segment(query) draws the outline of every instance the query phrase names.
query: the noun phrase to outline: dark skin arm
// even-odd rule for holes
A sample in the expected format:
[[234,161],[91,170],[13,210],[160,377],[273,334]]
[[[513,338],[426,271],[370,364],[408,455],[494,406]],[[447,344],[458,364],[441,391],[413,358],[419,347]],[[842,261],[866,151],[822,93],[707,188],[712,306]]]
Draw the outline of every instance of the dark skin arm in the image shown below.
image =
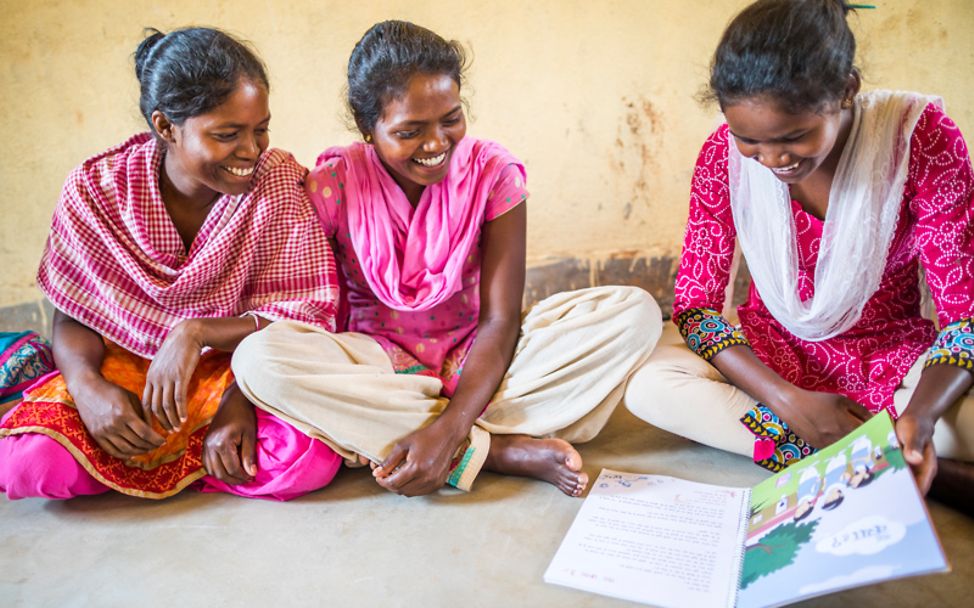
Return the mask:
[[163,438],[150,427],[150,414],[143,409],[138,397],[121,387],[106,380],[100,372],[105,350],[104,342],[97,333],[60,311],[55,311],[53,326],[53,350],[55,361],[65,380],[69,392],[73,398],[82,421],[100,447],[113,456],[123,460],[151,451],[164,443]]
[[[232,351],[248,335],[267,325],[268,321],[259,317],[245,316],[240,317],[193,319],[182,321],[173,328],[150,365],[143,397],[143,407],[155,415],[163,427],[170,431],[177,430],[187,416],[187,388],[203,348],[208,347],[227,352]],[[217,413],[210,425],[204,443],[202,459],[207,473],[229,484],[242,484],[252,480],[257,471],[255,455],[256,435],[256,421],[253,408],[234,383],[225,390]]]
[[[855,429],[871,415],[866,408],[841,395],[802,390],[787,382],[765,365],[745,346],[733,346],[722,351],[713,358],[712,363],[733,384],[771,408],[801,437],[817,448],[826,447]],[[897,436],[904,449],[904,457],[914,470],[918,485],[924,494],[929,490],[937,469],[937,459],[932,440],[934,425],[945,412],[968,391],[974,382],[974,377],[968,370],[948,365],[937,365],[925,369],[907,408],[895,423]]]
[[442,414],[429,425],[406,436],[395,445],[389,455],[374,472],[377,482],[388,490],[407,496],[425,495],[437,490],[446,482],[453,456],[467,437],[472,426],[496,391],[512,360],[520,329],[521,303],[525,281],[526,227],[527,219],[526,204],[522,203],[505,214],[485,225],[482,234],[483,257],[481,265],[480,310],[476,339],[465,362],[463,374],[452,399]]
[[[150,426],[151,412],[143,407],[137,396],[105,379],[100,370],[105,351],[104,343],[98,334],[60,311],[55,311],[53,331],[53,348],[56,362],[74,399],[83,422],[101,448],[113,456],[124,460],[150,451],[162,445],[165,440]],[[256,473],[255,454],[255,418],[252,406],[233,383],[224,393],[218,413],[211,424],[204,445],[203,462],[208,473],[228,483],[238,484],[250,481]],[[164,344],[173,347],[184,341],[191,343],[189,339],[207,341],[209,346],[222,350],[231,350],[247,335],[256,330],[253,317],[199,320],[206,322],[186,321],[177,326],[181,333],[171,332]],[[199,356],[197,351],[187,378],[191,375]],[[161,359],[158,353],[152,365]],[[268,321],[261,320],[262,327]]]
[[904,449],[904,457],[914,470],[918,485],[924,494],[928,491],[937,471],[937,459],[932,438],[935,423],[950,407],[968,391],[974,382],[974,376],[966,369],[949,365],[935,365],[925,369],[905,411],[896,422],[895,427],[898,438]]
[[742,345],[727,347],[710,361],[730,382],[770,408],[800,436],[817,449],[827,447],[856,428],[871,416],[866,408],[843,396],[835,394],[801,389],[786,381],[757,358],[749,347]]
[[[163,428],[170,432],[178,429],[187,416],[187,388],[204,346],[230,353],[248,335],[257,330],[253,316],[240,317],[187,319],[174,326],[164,341],[149,367],[145,389],[142,398],[143,407],[156,416]],[[262,328],[269,322],[258,317]]]

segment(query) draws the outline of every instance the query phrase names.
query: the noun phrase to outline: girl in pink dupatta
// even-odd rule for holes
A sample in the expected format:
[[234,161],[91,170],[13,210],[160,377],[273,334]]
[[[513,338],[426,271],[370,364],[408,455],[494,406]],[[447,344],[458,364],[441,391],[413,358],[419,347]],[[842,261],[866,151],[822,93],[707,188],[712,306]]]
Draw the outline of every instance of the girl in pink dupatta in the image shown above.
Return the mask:
[[198,481],[199,489],[285,500],[322,487],[331,481],[342,461],[331,449],[264,411],[255,411],[237,388],[229,366],[229,354],[242,339],[273,320],[292,319],[333,330],[338,288],[334,263],[303,188],[304,169],[282,150],[268,150],[268,81],[260,60],[241,43],[215,29],[193,28],[146,37],[136,53],[142,112],[154,132],[137,136],[89,160],[72,172],[64,186],[38,276],[40,287],[56,308],[52,345],[58,370],[29,389],[22,404],[4,418],[0,432],[0,486],[10,499],[32,496],[63,498],[114,490],[137,496],[163,499]]
[[[884,91],[860,92],[860,76],[853,64],[856,43],[845,19],[849,6],[837,0],[802,1],[763,0],[748,7],[729,25],[714,56],[710,85],[727,121],[706,140],[694,171],[686,239],[675,287],[674,320],[687,345],[662,346],[633,378],[625,397],[633,412],[656,425],[707,444],[749,455],[762,466],[776,471],[843,437],[873,414],[886,409],[895,419],[896,434],[924,492],[937,474],[939,494],[970,512],[974,500],[974,396],[970,392],[974,360],[974,172],[964,139],[938,99],[914,93]],[[739,307],[740,326],[730,323],[722,314],[737,240],[753,279],[746,304]],[[939,329],[921,314],[920,266],[937,310]]]
[[447,483],[468,490],[481,469],[547,480],[568,495],[579,496],[589,481],[573,443],[593,438],[621,399],[622,389],[632,369],[647,357],[661,330],[660,311],[650,296],[636,288],[605,287],[551,296],[522,317],[521,306],[525,270],[526,192],[524,165],[498,144],[468,137],[460,93],[463,53],[460,46],[414,24],[391,21],[374,25],[356,45],[349,62],[349,105],[365,142],[324,151],[306,183],[325,233],[334,241],[347,289],[347,332],[333,335],[295,323],[277,323],[242,342],[232,361],[243,390],[255,404],[319,436],[349,460],[372,461],[376,482],[391,491],[410,496],[431,493]]

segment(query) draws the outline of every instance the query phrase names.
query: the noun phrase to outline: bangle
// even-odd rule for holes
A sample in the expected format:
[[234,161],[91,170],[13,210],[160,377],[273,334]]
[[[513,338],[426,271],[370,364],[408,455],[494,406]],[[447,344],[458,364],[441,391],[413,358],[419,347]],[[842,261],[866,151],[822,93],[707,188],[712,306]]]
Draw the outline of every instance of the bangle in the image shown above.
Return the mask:
[[248,316],[253,318],[255,326],[254,330],[255,332],[261,330],[260,323],[260,318],[255,311],[249,311],[242,314],[242,316]]

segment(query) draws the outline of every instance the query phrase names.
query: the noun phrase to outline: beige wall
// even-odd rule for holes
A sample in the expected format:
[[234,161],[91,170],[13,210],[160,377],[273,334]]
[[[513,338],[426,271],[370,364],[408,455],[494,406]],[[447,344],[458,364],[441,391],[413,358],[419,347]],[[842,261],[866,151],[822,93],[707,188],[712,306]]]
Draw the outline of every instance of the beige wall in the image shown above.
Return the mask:
[[[705,82],[708,59],[725,24],[746,2],[547,0],[378,2],[315,0],[269,1],[137,0],[67,2],[0,0],[0,118],[4,145],[0,149],[0,307],[37,299],[34,272],[63,177],[78,162],[142,128],[131,56],[145,26],[168,29],[192,23],[224,27],[254,42],[271,70],[272,144],[290,150],[307,165],[324,146],[349,141],[353,136],[344,126],[340,95],[345,64],[353,44],[373,22],[391,17],[412,20],[469,45],[476,56],[465,92],[473,108],[472,134],[499,140],[526,161],[531,189],[529,251],[532,258],[554,255],[597,256],[628,249],[654,256],[679,254],[690,173],[699,144],[715,124],[715,109],[700,107],[692,98]],[[968,134],[974,129],[971,70],[974,63],[974,3],[967,0],[896,0],[854,18],[867,87],[906,88],[943,94],[953,117]]]

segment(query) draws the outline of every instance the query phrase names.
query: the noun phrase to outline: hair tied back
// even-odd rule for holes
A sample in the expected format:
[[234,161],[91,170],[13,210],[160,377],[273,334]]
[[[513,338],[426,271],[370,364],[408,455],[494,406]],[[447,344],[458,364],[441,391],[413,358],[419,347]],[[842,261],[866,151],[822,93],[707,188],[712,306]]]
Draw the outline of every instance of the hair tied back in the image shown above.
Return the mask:
[[165,38],[165,34],[156,28],[144,28],[143,33],[144,39],[138,46],[135,55],[135,63],[136,77],[141,81],[143,72],[147,64],[149,59],[160,42]]

